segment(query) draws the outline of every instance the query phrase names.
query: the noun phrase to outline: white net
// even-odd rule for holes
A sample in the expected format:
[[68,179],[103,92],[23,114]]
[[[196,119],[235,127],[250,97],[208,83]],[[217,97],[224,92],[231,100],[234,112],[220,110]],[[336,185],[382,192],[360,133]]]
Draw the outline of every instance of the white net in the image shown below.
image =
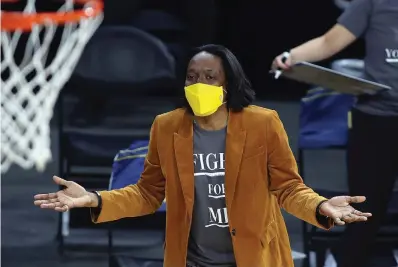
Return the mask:
[[[101,23],[103,18],[102,12],[96,16],[90,16],[93,10],[89,2],[82,9],[88,17],[83,16],[77,21],[67,22],[59,26],[56,21],[48,20],[43,24],[33,25],[29,33],[25,33],[21,30],[16,30],[9,32],[1,30],[1,92],[1,173],[6,172],[13,163],[18,165],[25,169],[29,169],[35,166],[37,170],[43,171],[46,165],[51,159],[50,121],[52,117],[54,106],[60,91],[69,79],[80,56],[86,44]],[[63,4],[58,10],[58,14],[74,11],[74,0],[65,0]],[[61,31],[60,42],[56,44],[56,52],[49,63],[49,53],[54,46],[53,42],[56,30]],[[35,0],[28,0],[23,13],[36,14]],[[16,50],[22,41],[24,46],[23,58],[18,63],[15,57]],[[27,34],[28,38],[20,38]]]

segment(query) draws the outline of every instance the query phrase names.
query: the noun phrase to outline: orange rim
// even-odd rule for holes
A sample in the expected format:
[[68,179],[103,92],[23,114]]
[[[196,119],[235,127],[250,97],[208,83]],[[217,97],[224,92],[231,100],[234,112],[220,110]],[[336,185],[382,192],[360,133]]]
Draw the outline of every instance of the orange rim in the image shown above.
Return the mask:
[[[95,17],[102,13],[103,7],[103,2],[100,0],[74,0],[75,3],[81,4],[85,4],[89,3],[90,7],[78,10],[65,12],[48,12],[36,13],[28,14],[20,12],[15,12],[1,11],[1,24],[0,29],[3,31],[12,31],[16,30],[29,31],[31,30],[33,25],[39,25],[44,24],[50,22],[54,24],[64,24],[70,22],[77,22],[82,18],[86,18]],[[1,0],[1,2],[17,2],[17,0]]]

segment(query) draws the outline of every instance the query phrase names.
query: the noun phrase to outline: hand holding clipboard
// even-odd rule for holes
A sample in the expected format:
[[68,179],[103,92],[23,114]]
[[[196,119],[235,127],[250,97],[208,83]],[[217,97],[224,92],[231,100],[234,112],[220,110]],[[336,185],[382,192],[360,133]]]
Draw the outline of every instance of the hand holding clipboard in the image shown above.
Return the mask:
[[274,60],[273,64],[272,68],[273,67],[275,74],[274,78],[277,79],[280,77],[284,69],[285,70],[286,70],[291,67],[292,62],[291,60],[290,53],[288,52],[284,52]]
[[[390,90],[391,87],[349,75],[330,69],[306,62],[300,62],[293,64],[290,68],[289,63],[290,53],[286,52],[281,55],[279,65],[276,61],[276,69],[274,61],[274,70],[270,70],[275,79],[282,77],[305,83],[330,89],[343,93],[356,95],[365,94],[373,95],[386,90]],[[287,61],[286,69],[280,68],[281,63],[285,65]]]

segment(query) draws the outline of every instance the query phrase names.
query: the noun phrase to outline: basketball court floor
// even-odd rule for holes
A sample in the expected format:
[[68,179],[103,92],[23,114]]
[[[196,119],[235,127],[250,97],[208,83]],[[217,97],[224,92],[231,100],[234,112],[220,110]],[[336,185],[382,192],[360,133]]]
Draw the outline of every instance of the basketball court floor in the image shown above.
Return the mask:
[[[47,192],[57,190],[52,183],[51,177],[57,173],[57,153],[56,149],[57,135],[57,129],[53,127],[52,136],[54,161],[49,165],[44,173],[40,174],[34,171],[24,171],[17,167],[12,167],[8,173],[2,176],[1,231],[2,242],[1,255],[1,263],[3,267],[41,267],[45,266],[58,267],[108,267],[107,253],[96,252],[96,253],[83,251],[67,253],[61,258],[57,253],[57,247],[55,241],[55,236],[57,229],[57,213],[38,209],[33,204],[33,195],[40,192]],[[326,187],[345,187],[344,180],[338,181],[337,177],[344,177],[345,173],[344,158],[344,152],[332,152],[325,151],[307,155],[306,162],[308,162],[307,180],[310,185],[316,180],[317,186]],[[288,133],[293,151],[297,150],[298,121],[299,107],[298,103],[291,103],[261,102],[260,105],[274,109],[278,111]],[[299,220],[289,215],[285,215],[293,250],[294,248],[295,267],[301,267],[302,249],[301,224]],[[158,263],[135,263],[129,262],[129,267],[155,267],[162,265]],[[334,267],[335,263],[331,255],[327,260],[325,267]],[[392,267],[398,264],[388,264],[384,265],[379,265],[376,267]],[[92,239],[100,238],[97,234]]]

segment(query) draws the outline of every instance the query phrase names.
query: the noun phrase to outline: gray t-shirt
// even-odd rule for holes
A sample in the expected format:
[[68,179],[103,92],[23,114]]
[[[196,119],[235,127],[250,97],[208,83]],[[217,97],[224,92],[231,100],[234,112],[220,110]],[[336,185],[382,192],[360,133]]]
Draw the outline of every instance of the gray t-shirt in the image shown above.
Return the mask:
[[233,250],[232,241],[229,228],[225,197],[225,159],[226,129],[215,131],[207,131],[194,124],[194,166],[195,194],[193,216],[188,247],[188,255],[187,260],[198,264],[205,267],[217,266],[220,267],[229,267],[236,266]]
[[389,116],[398,116],[398,0],[354,0],[349,7],[340,17],[337,22],[342,25],[358,37],[364,36],[366,42],[365,73],[366,78],[370,80],[391,86],[393,90],[381,93],[375,96],[363,96],[359,97],[356,107],[360,110],[364,112],[376,115]]

